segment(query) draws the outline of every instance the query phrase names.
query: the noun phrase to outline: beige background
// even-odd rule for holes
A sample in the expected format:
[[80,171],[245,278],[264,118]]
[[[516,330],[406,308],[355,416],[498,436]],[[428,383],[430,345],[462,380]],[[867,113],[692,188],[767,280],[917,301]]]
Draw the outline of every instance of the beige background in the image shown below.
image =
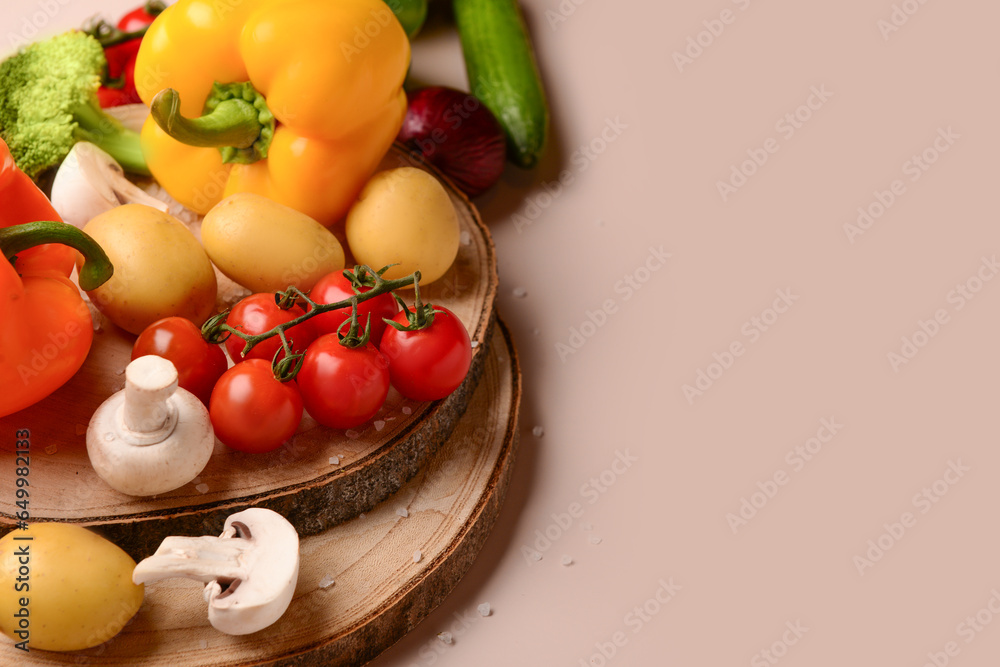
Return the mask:
[[[590,0],[524,0],[551,98],[554,134],[549,156],[535,173],[510,169],[502,184],[479,202],[499,247],[502,315],[514,332],[526,376],[522,447],[509,497],[493,535],[467,577],[438,611],[374,663],[377,667],[549,665],[996,665],[1000,647],[1000,548],[994,510],[1000,502],[996,422],[1000,280],[991,280],[1000,246],[995,189],[1000,107],[996,29],[1000,8],[982,0],[804,2],[792,0],[720,0],[679,3]],[[414,72],[427,81],[465,85],[457,39],[445,29],[430,31],[415,47]],[[45,7],[57,7],[45,30],[77,25],[98,3],[81,0],[21,0],[3,5],[4,45]],[[718,186],[742,168],[749,176],[723,199]],[[879,214],[866,228],[856,227],[859,207]],[[111,15],[134,2],[100,3]],[[441,630],[454,633],[452,646],[435,638]],[[485,601],[494,609],[485,619],[475,609]]]

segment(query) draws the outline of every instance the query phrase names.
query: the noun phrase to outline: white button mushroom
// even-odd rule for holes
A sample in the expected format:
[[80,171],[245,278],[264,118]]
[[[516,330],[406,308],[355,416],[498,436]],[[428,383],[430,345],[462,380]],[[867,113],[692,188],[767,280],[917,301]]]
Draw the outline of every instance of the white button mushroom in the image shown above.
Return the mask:
[[113,488],[123,493],[136,496],[156,495],[176,489],[193,480],[204,468],[213,453],[215,438],[209,415],[201,401],[188,391],[178,387],[178,375],[173,363],[161,357],[148,355],[129,362],[125,372],[125,388],[108,399],[96,410],[89,424],[86,437],[88,454],[96,473]]
[[298,536],[293,526],[277,512],[261,508],[253,508],[228,516],[221,537],[166,537],[154,555],[140,562],[132,573],[135,584],[155,582],[166,578],[183,577],[205,582],[204,596],[208,604],[208,618],[212,626],[222,632],[233,635],[251,634],[269,626],[282,616],[291,602],[297,581],[299,566]]

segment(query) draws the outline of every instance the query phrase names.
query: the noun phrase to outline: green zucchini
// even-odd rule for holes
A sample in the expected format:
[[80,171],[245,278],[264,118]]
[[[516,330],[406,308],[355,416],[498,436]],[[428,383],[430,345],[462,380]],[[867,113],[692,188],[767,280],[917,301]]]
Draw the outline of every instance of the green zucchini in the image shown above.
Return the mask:
[[549,119],[548,107],[533,49],[517,0],[453,0],[454,15],[460,38],[471,92],[497,117],[507,136],[508,158],[519,167],[530,168],[537,164],[545,149]]
[[384,0],[401,24],[409,39],[415,38],[421,29],[426,19],[428,11],[428,0]]

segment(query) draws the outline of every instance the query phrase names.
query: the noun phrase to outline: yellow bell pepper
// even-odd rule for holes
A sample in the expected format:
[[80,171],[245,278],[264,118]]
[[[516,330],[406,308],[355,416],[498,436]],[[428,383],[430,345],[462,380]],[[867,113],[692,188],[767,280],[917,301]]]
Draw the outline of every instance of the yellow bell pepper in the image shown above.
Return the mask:
[[152,111],[140,135],[150,172],[175,199],[198,213],[205,213],[221,199],[236,192],[251,192],[269,197],[329,225],[342,218],[395,139],[406,112],[406,97],[402,86],[410,61],[410,45],[403,29],[384,0],[180,0],[163,11],[148,29],[137,57],[135,73],[136,90]]

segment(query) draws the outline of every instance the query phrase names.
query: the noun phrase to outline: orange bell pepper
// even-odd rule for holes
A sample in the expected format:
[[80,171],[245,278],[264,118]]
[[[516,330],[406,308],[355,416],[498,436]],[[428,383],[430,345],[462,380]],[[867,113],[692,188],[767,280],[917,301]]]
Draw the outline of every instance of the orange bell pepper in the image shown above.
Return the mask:
[[180,0],[162,13],[149,27],[136,59],[135,80],[138,93],[152,111],[142,131],[143,150],[152,175],[180,203],[203,214],[224,197],[239,191],[261,194],[329,225],[342,218],[395,139],[406,113],[406,97],[402,87],[410,61],[410,45],[401,25],[383,0],[247,0],[225,4],[215,0]]
[[113,270],[107,256],[91,238],[75,227],[62,222],[46,197],[23,172],[16,167],[6,144],[0,139],[0,198],[4,202],[0,212],[0,245],[4,258],[0,260],[0,388],[0,418],[29,406],[49,395],[74,375],[83,363],[91,347],[93,328],[90,313],[76,285],[69,279],[78,250],[84,254],[86,262],[78,277],[82,287],[92,289],[109,278]]

